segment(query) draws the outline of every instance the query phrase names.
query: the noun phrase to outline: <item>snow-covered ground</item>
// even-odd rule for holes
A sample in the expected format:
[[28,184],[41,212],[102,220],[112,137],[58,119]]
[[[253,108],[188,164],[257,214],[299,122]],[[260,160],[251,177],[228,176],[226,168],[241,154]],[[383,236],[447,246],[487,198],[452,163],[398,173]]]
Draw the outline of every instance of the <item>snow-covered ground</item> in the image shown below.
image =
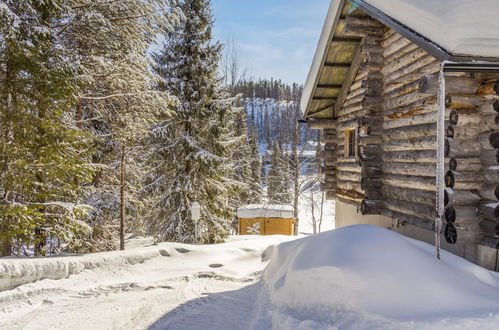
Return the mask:
[[[264,237],[260,236],[233,237],[225,244],[206,246],[197,246],[168,243],[153,245],[152,239],[133,239],[127,243],[129,250],[122,252],[112,252],[81,256],[37,259],[0,259],[0,291],[0,329],[140,329],[155,328],[178,329],[223,329],[246,328],[246,323],[254,321],[251,317],[256,292],[254,284],[266,263],[261,257],[268,247],[295,238],[283,236]],[[10,290],[5,290],[10,283],[19,286]],[[204,319],[196,319],[196,315],[204,314]],[[215,326],[222,321],[225,327]]]
[[[298,238],[281,236],[248,236],[232,237],[225,245],[197,246],[168,243],[153,245],[151,239],[139,238],[129,241],[129,251],[60,258],[13,260],[0,260],[0,278],[5,286],[6,274],[16,275],[16,270],[30,270],[42,277],[48,273],[55,274],[52,279],[43,279],[0,292],[0,329],[172,329],[176,330],[279,329],[499,329],[499,274],[482,268],[444,251],[440,261],[434,257],[434,248],[430,245],[407,238],[386,229],[364,225],[333,230],[317,235]],[[69,268],[74,273],[69,276],[63,272]]]

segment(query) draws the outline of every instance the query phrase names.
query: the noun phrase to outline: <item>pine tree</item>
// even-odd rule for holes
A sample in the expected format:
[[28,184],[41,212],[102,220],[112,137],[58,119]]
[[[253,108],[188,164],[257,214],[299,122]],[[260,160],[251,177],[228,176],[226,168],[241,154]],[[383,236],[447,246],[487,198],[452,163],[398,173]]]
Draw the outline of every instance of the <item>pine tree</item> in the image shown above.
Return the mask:
[[150,163],[153,168],[148,177],[148,191],[157,198],[150,222],[150,232],[163,239],[184,242],[193,242],[196,236],[194,223],[191,219],[190,209],[192,202],[196,201],[202,206],[202,217],[198,224],[200,242],[211,243],[223,241],[228,234],[233,211],[229,206],[229,198],[240,188],[240,183],[229,178],[231,168],[230,153],[241,142],[229,129],[228,119],[234,108],[235,99],[228,96],[220,87],[221,82],[217,74],[222,44],[212,42],[212,31],[213,17],[209,0],[185,0],[179,5],[186,18],[171,31],[167,31],[164,49],[154,56],[157,66],[157,72],[167,81],[158,87],[179,98],[180,103],[173,118],[167,119],[152,129],[151,136],[155,149]]

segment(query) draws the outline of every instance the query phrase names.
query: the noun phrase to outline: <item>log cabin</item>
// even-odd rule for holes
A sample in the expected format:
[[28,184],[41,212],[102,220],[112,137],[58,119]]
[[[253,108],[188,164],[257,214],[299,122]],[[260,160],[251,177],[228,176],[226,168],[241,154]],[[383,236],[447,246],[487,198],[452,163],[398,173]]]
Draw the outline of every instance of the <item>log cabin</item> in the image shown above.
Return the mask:
[[333,0],[331,4],[300,103],[309,128],[322,130],[323,189],[329,199],[336,199],[336,226],[370,224],[386,227],[412,238],[435,243],[435,232],[441,233],[439,243],[442,248],[489,269],[499,270],[499,129],[499,25],[497,17],[499,2],[495,0],[468,1],[464,0]]

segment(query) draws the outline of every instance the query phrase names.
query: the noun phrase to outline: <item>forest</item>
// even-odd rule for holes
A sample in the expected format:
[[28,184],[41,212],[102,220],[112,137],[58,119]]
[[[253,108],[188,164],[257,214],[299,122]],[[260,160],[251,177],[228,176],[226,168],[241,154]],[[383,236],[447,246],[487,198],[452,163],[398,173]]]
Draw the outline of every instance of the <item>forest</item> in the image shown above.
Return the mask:
[[[316,189],[318,177],[310,174],[305,181],[301,173],[315,173],[320,165],[314,156],[304,156],[307,150],[318,149],[318,136],[300,123],[302,115],[298,106],[303,86],[284,83],[278,79],[255,79],[247,77],[237,55],[237,47],[214,40],[212,35],[213,13],[209,2],[196,0],[125,0],[92,1],[88,0],[44,1],[19,0],[0,2],[0,212],[0,256],[37,256],[70,252],[94,252],[124,249],[125,235],[151,235],[162,241],[213,243],[223,242],[230,233],[236,208],[241,205],[255,203],[291,203],[298,215],[298,197],[305,189]],[[194,200],[201,205],[202,216],[196,234],[190,213]]]

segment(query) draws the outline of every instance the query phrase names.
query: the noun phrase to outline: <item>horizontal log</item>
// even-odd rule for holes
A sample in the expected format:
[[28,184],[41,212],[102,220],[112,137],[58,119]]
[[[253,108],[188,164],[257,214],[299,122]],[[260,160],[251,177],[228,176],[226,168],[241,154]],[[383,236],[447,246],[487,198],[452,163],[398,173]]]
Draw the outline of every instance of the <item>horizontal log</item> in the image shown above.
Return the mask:
[[435,163],[383,163],[383,173],[405,175],[429,177],[435,177],[436,167]]
[[495,131],[499,130],[499,115],[497,114],[493,114],[491,115],[487,114],[483,114],[481,123],[482,125],[482,131],[488,131],[495,130]]
[[483,166],[480,158],[474,157],[476,158],[446,158],[446,170],[461,172],[479,172]]
[[482,170],[484,181],[485,181],[487,185],[490,184],[499,184],[499,166],[489,166],[491,167],[486,167]]
[[384,140],[386,141],[400,139],[410,139],[421,138],[425,137],[436,136],[437,128],[436,123],[429,123],[431,124],[426,124],[404,127],[389,129],[385,130],[384,135]]
[[497,202],[495,201],[499,201],[499,185],[489,185],[484,187],[480,190],[480,194],[484,200],[492,201]]
[[484,103],[479,107],[479,111],[483,114],[495,114],[499,113],[499,99],[496,99],[492,101],[487,101]]
[[488,132],[480,134],[481,135],[477,138],[483,149],[490,150],[499,148],[499,132],[493,131],[492,132]]
[[483,126],[477,125],[479,124],[471,124],[473,125],[460,126],[456,126],[450,125],[446,127],[446,132],[445,130],[446,137],[457,140],[465,140],[473,138],[476,138],[482,131],[483,133]]
[[338,180],[345,181],[356,181],[360,182],[361,178],[362,178],[360,173],[338,171],[337,174],[337,176]]
[[478,211],[476,206],[448,206],[445,211],[445,218],[446,222],[451,223],[455,223],[458,225],[476,224],[478,221],[477,213]]
[[380,155],[382,148],[380,145],[364,145],[359,147],[361,155],[369,155],[373,154]]
[[[417,125],[436,123],[437,119],[437,112],[428,112],[430,113],[417,114],[413,114],[409,113],[409,115],[401,118],[391,119],[387,116],[382,125],[386,129],[390,129],[404,127],[409,127]],[[449,116],[449,112],[446,112],[446,120]]]
[[383,153],[382,158],[384,162],[401,163],[427,163],[434,162],[436,158],[436,150],[423,150],[421,151],[407,151],[385,152]]
[[[428,99],[418,102],[414,103],[408,106],[400,107],[391,109],[384,112],[385,119],[383,124],[387,128],[396,128],[386,126],[388,123],[392,123],[392,121],[399,120],[406,118],[410,118],[427,114],[432,113],[434,117],[430,121],[428,118],[423,122],[417,123],[419,124],[436,122],[438,111],[438,107],[435,100],[431,99],[429,102]],[[401,126],[411,126],[409,124]],[[449,112],[446,112],[447,117]],[[395,127],[401,127],[400,125]]]
[[446,187],[452,188],[456,190],[471,190],[475,189],[479,190],[483,185],[483,178],[481,173],[473,172],[461,172],[447,171],[445,175],[445,183]]
[[370,215],[381,214],[381,210],[383,209],[383,201],[379,200],[371,200],[363,199],[361,205],[361,213],[364,215]]
[[420,48],[414,48],[413,50],[399,57],[398,57],[396,61],[389,62],[391,65],[385,65],[381,71],[384,75],[388,75],[409,65],[417,61],[426,56],[427,56],[427,52]]
[[360,182],[354,181],[338,180],[336,183],[338,187],[339,188],[343,190],[350,191],[356,191],[360,193],[362,192],[361,185],[360,187]]
[[[445,80],[445,88],[447,93],[456,94],[469,94],[474,95],[481,86],[481,84],[475,79],[466,77],[456,76],[447,76]],[[431,74],[429,75],[423,75],[419,81],[419,90],[421,93],[432,94],[437,95],[439,83],[438,82],[439,78],[438,74]]]
[[480,204],[478,210],[479,214],[485,218],[490,220],[499,221],[499,203],[495,202],[496,203],[484,203]]
[[353,162],[349,163],[339,163],[337,166],[337,170],[340,171],[348,172],[361,173],[362,168],[361,167],[358,162]]
[[360,134],[358,138],[358,141],[360,145],[375,144],[381,144],[383,143],[383,139],[382,135],[378,134],[374,135],[368,135]]
[[499,165],[499,149],[494,149],[490,150],[482,150],[480,158],[485,167],[486,166],[492,166]]
[[386,143],[382,146],[384,152],[406,151],[427,150],[436,150],[436,137],[428,137],[413,139],[409,139],[393,140]]
[[444,149],[445,157],[452,158],[452,157],[457,158],[461,158],[480,157],[481,152],[479,143],[477,139],[460,140],[456,140],[447,138],[445,141],[445,147]]
[[474,95],[460,95],[450,94],[446,96],[445,104],[447,109],[476,109],[486,101],[482,97]]
[[387,57],[393,54],[397,54],[397,51],[411,44],[413,44],[409,40],[403,37],[398,34],[397,34],[392,37],[393,38],[387,41],[389,42],[382,45],[385,49],[383,53],[384,57]]
[[381,180],[384,185],[388,185],[396,187],[405,188],[416,189],[430,191],[435,191],[435,178],[429,177],[417,176],[397,175],[385,174]]
[[333,129],[335,129],[337,125],[337,121],[330,119],[316,119],[314,120],[310,119],[307,121],[308,127],[309,129],[314,130]]
[[405,214],[398,212],[386,209],[382,211],[382,215],[389,217],[397,221],[400,226],[404,226],[408,224],[422,228],[426,230],[434,231],[434,220],[430,220],[422,219],[418,217]]
[[482,85],[477,92],[478,95],[499,95],[499,80],[496,79],[485,82]]
[[451,188],[446,188],[444,191],[444,202],[445,206],[464,206],[477,205],[480,200],[480,196],[477,191],[473,190],[472,191],[462,190],[454,190]]
[[439,62],[433,57],[429,55],[423,57],[417,61],[398,70],[390,74],[385,76],[385,82],[389,83],[401,78],[402,77],[409,74],[419,73],[420,74],[434,72],[439,68]]
[[435,205],[436,196],[434,191],[419,190],[415,189],[394,187],[385,185],[382,190],[384,195],[388,198],[422,204],[433,206]]
[[359,203],[358,204],[359,207],[361,202],[364,198],[364,197],[363,193],[358,193],[360,192],[350,190],[346,190],[338,189],[337,192],[337,196],[342,198],[345,199]]
[[385,101],[383,104],[383,110],[387,111],[398,108],[405,107],[417,102],[426,101],[431,102],[428,100],[435,100],[436,101],[435,97],[422,94],[415,92],[411,92],[413,93],[404,94],[385,99]]
[[449,118],[449,122],[453,125],[457,125],[461,126],[473,124],[480,124],[482,119],[482,117],[480,113],[476,111],[467,109],[453,109],[450,113]]
[[481,222],[480,223],[480,227],[483,231],[488,237],[499,238],[499,222],[494,221],[490,220],[485,220]]
[[385,207],[390,210],[406,214],[413,216],[416,216],[422,219],[429,220],[434,220],[436,217],[436,212],[434,207],[428,205],[408,202],[406,201],[402,201],[394,199],[387,199],[385,202]]

